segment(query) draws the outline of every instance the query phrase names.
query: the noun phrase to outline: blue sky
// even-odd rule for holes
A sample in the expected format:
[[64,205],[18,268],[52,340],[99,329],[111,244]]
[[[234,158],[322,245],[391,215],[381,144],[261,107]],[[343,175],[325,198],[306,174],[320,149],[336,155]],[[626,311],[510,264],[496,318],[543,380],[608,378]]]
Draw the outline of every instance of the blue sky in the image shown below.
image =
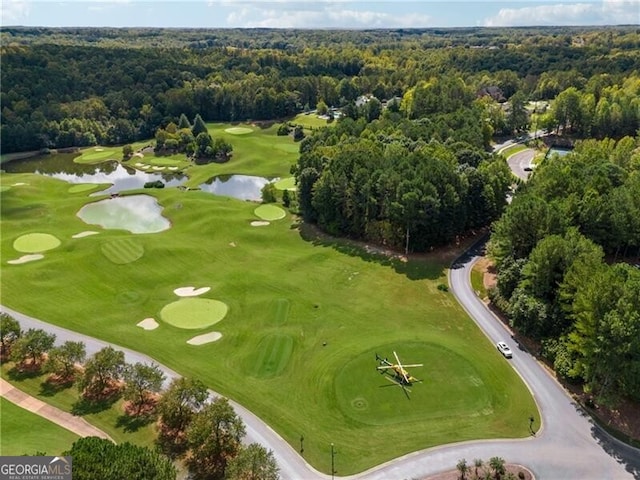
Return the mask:
[[1,0],[2,4],[1,25],[55,26],[169,27],[220,28],[242,27],[305,28],[386,28],[488,26],[567,25],[608,25],[640,23],[640,0],[588,0],[574,1],[562,0],[512,1],[508,2],[469,0],[436,1],[426,0],[389,0],[381,1],[347,0],[343,1],[321,0],[192,0],[188,1],[164,0],[148,1],[134,0]]

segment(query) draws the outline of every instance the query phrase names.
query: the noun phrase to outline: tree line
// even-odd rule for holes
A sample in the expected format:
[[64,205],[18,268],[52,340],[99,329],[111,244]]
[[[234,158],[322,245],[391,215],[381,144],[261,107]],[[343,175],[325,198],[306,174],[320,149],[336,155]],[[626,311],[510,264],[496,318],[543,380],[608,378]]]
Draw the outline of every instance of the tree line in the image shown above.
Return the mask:
[[244,424],[225,397],[217,397],[212,400],[205,385],[197,379],[176,378],[163,390],[166,377],[157,365],[140,363],[131,364],[125,363],[124,352],[106,346],[87,359],[85,343],[71,341],[55,346],[56,335],[40,329],[21,330],[19,322],[4,311],[0,315],[0,359],[14,361],[16,369],[37,373],[42,371],[50,374],[47,381],[66,388],[75,384],[80,392],[81,402],[93,405],[106,404],[110,405],[122,396],[127,400],[124,414],[142,424],[156,420],[158,433],[155,450],[129,444],[114,445],[108,440],[91,437],[76,441],[70,450],[63,453],[74,457],[73,470],[74,478],[83,479],[104,478],[108,480],[132,479],[175,480],[177,472],[171,460],[181,460],[188,468],[191,478],[198,480],[210,480],[258,478],[266,480],[275,480],[279,478],[277,465],[272,452],[255,443],[246,446],[241,444],[246,432]]
[[421,252],[450,242],[471,229],[485,226],[499,217],[506,204],[506,194],[511,183],[511,173],[503,157],[483,151],[484,141],[480,126],[478,110],[470,108],[439,115],[432,120],[424,119],[410,120],[398,112],[386,110],[381,118],[369,123],[362,116],[357,120],[346,118],[339,121],[335,127],[316,131],[301,142],[299,162],[292,169],[296,179],[300,211],[306,221],[315,223],[330,234],[365,240],[406,251]]
[[[590,78],[608,74],[610,85],[621,85],[628,73],[640,68],[637,31],[627,26],[604,29],[502,29],[375,31],[353,32],[245,30],[149,30],[5,28],[1,29],[0,86],[2,152],[108,144],[122,144],[153,137],[157,129],[174,122],[184,113],[190,119],[199,113],[205,121],[271,120],[285,118],[322,103],[336,107],[350,106],[360,95],[371,94],[381,101],[422,89],[432,76],[455,79],[473,93],[487,86],[499,86],[507,101],[517,92],[530,99],[551,99],[568,88],[583,89]],[[421,112],[421,106],[410,111],[413,118]],[[616,130],[604,134],[616,137]],[[469,94],[461,91],[461,101]],[[624,108],[622,97],[616,102]]]
[[616,142],[611,139],[580,141],[573,152],[565,157],[553,156],[545,160],[527,183],[521,186],[512,203],[494,225],[488,249],[498,271],[497,289],[492,292],[492,300],[506,312],[514,329],[542,343],[541,352],[554,366],[558,374],[571,381],[579,382],[600,401],[615,403],[623,397],[640,401],[640,137],[626,137]]

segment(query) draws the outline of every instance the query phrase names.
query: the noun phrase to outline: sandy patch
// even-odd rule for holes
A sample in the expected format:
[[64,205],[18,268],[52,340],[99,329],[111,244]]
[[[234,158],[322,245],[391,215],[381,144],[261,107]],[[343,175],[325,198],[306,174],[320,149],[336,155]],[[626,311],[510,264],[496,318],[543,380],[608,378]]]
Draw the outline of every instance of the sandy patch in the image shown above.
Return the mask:
[[95,148],[95,151],[98,152],[104,151],[104,148]]
[[186,287],[181,287],[174,290],[174,292],[177,296],[184,297],[198,296],[203,294],[209,291],[211,287],[204,287],[196,289],[190,285]]
[[11,260],[10,260],[6,263],[13,264],[22,264],[38,260],[44,258],[44,255],[40,254],[31,254],[27,255],[24,255],[17,259]]
[[192,338],[187,341],[188,344],[193,345],[202,345],[208,343],[214,342],[220,339],[223,335],[219,332],[210,332],[210,333],[199,335]]
[[23,182],[20,182],[12,184],[12,186],[24,186],[29,184],[24,182]]
[[179,169],[179,167],[175,166],[171,166],[167,168],[170,169],[168,170],[174,171]]
[[146,170],[152,167],[150,166],[152,165],[143,165],[143,166],[139,168]]
[[143,167],[144,165],[144,164],[140,162],[136,162],[134,165],[137,167]]
[[159,324],[152,318],[147,318],[137,324],[137,326],[142,328],[145,330],[153,330],[157,328],[158,328]]
[[152,169],[156,171],[160,171],[165,170],[165,167],[163,166],[153,166]]
[[266,221],[252,221],[251,224],[251,226],[256,227],[262,226],[266,226],[270,224],[270,222]]
[[235,247],[237,246],[235,242],[230,242],[229,245],[231,247]]
[[144,154],[140,152],[137,152],[132,155],[133,157],[144,158]]
[[98,234],[100,233],[96,231],[83,231],[72,236],[72,238],[78,239],[76,238],[81,238]]

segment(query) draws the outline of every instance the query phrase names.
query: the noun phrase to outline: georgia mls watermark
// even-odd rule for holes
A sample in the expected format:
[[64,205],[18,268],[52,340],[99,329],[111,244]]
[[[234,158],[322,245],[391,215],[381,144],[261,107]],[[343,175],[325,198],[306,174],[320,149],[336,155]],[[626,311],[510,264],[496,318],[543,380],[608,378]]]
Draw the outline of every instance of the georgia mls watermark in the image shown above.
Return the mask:
[[68,456],[64,457],[44,456],[0,456],[0,480],[72,480],[72,457]]

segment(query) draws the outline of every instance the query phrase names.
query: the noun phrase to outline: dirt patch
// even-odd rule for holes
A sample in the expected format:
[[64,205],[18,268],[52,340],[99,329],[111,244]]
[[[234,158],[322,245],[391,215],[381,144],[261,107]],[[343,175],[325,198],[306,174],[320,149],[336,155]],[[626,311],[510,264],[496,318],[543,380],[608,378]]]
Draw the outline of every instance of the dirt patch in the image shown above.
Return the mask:
[[[505,470],[507,474],[509,473],[513,474],[516,479],[535,480],[533,473],[527,468],[518,464],[505,464]],[[431,476],[424,477],[420,480],[460,480],[460,473],[457,468]],[[485,473],[489,467],[486,465],[478,469],[477,476],[475,473],[475,467],[472,462],[468,465],[469,471],[465,477],[470,480],[485,478]],[[519,476],[520,472],[525,476]],[[493,475],[489,478],[494,478]]]
[[481,257],[476,264],[476,265],[483,275],[483,284],[485,289],[488,290],[496,286],[497,284],[497,273],[495,267],[491,261],[486,257]]

